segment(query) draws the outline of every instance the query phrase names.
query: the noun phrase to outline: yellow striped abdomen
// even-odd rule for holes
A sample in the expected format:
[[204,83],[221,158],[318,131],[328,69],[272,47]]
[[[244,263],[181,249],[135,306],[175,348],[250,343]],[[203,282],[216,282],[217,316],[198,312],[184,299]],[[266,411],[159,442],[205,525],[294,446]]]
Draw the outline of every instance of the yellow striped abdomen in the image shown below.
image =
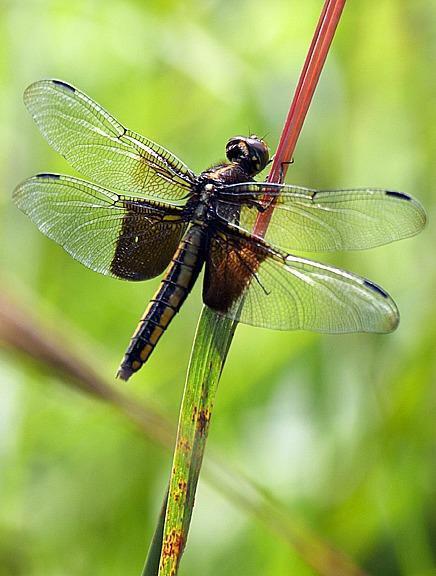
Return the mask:
[[141,367],[148,358],[162,335],[190,292],[201,270],[204,260],[205,233],[200,226],[193,225],[187,232],[180,244],[172,260],[171,266],[162,281],[158,290],[150,302],[133,335],[128,349],[117,373],[117,377],[126,380]]

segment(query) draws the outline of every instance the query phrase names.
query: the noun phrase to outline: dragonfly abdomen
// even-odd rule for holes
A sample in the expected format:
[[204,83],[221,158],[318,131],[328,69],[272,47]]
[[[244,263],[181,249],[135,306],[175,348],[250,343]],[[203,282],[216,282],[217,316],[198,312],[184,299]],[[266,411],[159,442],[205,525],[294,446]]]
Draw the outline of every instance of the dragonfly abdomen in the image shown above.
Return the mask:
[[128,349],[117,373],[117,377],[126,380],[144,364],[151,354],[160,338],[173,318],[179,310],[193,286],[201,270],[204,261],[205,233],[201,226],[193,225],[187,232],[180,244],[172,260],[171,265],[163,279],[158,290],[150,302],[133,335]]

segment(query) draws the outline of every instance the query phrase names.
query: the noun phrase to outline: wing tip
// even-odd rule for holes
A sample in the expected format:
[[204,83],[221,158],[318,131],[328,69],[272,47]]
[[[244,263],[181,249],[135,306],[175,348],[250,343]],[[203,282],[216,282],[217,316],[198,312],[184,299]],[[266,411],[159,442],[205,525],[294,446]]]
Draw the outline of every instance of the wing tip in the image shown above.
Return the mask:
[[56,79],[41,79],[43,80],[38,80],[32,83],[24,89],[23,99],[26,106],[30,103],[32,97],[34,97],[34,91],[41,87],[49,85],[53,88],[57,89],[56,88],[73,93],[77,92],[76,88],[70,84],[62,80]]
[[391,308],[390,312],[386,315],[384,324],[382,328],[379,333],[384,334],[389,334],[393,332],[398,328],[400,320],[400,315],[397,307],[391,298],[390,300]]
[[36,180],[57,180],[61,179],[61,175],[53,173],[39,173],[35,175],[24,180],[17,185],[14,189],[12,193],[12,199],[17,203],[21,193],[25,190],[26,186],[30,184]]
[[383,323],[378,332],[381,333],[390,333],[396,330],[399,324],[400,317],[398,308],[393,300],[389,294],[382,288],[377,284],[367,279],[363,279],[364,286],[368,288],[382,297],[389,309],[383,319]]
[[392,323],[388,326],[386,333],[388,334],[393,332],[398,328],[400,320],[399,314],[395,315],[394,315],[392,319]]
[[20,207],[20,197],[21,195],[24,182],[22,182],[17,185],[17,187],[16,185],[12,193],[12,199],[15,204],[19,207]]
[[391,190],[385,190],[385,195],[390,197],[395,198],[401,201],[405,201],[411,204],[418,216],[418,222],[416,228],[412,231],[410,235],[416,234],[424,228],[427,222],[427,215],[425,210],[423,206],[417,199],[410,195],[402,192]]

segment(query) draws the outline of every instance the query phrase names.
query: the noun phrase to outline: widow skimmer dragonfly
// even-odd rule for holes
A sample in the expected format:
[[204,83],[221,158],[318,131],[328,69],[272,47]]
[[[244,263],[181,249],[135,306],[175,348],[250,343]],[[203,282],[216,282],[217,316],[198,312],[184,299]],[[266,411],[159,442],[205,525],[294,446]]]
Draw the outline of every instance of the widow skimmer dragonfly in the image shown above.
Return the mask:
[[[407,194],[382,189],[314,190],[290,185],[256,182],[252,179],[269,164],[269,149],[263,140],[255,136],[230,138],[226,147],[227,162],[217,164],[197,175],[165,148],[127,129],[99,105],[74,87],[60,80],[42,80],[31,85],[25,90],[24,101],[36,124],[51,146],[78,170],[96,183],[58,174],[42,173],[24,181],[14,191],[15,202],[47,236],[56,241],[75,258],[93,270],[122,279],[137,281],[155,277],[167,269],[159,288],[146,310],[132,338],[117,375],[126,381],[147,360],[171,320],[179,310],[205,264],[202,301],[217,313],[247,324],[283,330],[302,329],[332,333],[359,332],[390,332],[398,326],[399,316],[395,303],[381,287],[355,274],[290,254],[292,250],[314,252],[365,249],[414,235],[424,227],[426,217],[422,206]],[[275,200],[275,207],[265,237],[255,236],[253,229],[257,216],[266,207],[262,200],[266,193]]]

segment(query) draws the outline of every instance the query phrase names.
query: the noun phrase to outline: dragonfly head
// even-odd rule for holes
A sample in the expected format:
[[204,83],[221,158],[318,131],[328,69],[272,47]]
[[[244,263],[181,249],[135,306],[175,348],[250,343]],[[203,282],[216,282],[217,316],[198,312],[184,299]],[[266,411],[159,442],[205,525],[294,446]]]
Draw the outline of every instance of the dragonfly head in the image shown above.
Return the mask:
[[269,159],[269,149],[266,143],[260,138],[255,135],[251,135],[248,137],[240,136],[236,136],[230,139],[226,146],[226,154],[229,161],[239,164],[247,172],[249,176],[254,176],[263,170],[268,163]]

